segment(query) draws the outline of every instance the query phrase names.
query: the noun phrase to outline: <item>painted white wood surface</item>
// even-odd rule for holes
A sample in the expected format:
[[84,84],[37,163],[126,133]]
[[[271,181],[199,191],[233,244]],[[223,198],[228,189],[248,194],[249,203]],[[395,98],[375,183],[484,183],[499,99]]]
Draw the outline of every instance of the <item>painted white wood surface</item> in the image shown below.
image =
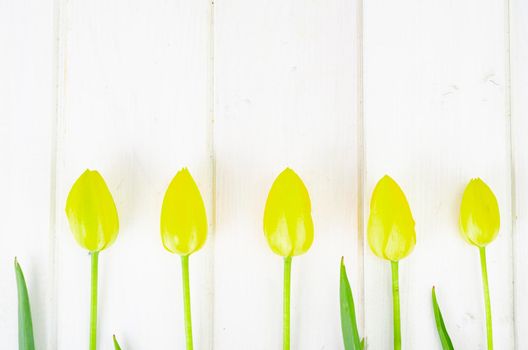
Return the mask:
[[357,177],[356,156],[357,152],[356,29],[356,10],[354,1],[331,0],[323,3],[275,0],[263,2],[250,2],[242,0],[224,0],[215,3],[215,131],[216,180],[215,303],[215,349],[279,349],[282,343],[282,308],[283,258],[271,252],[263,233],[262,220],[267,194],[276,176],[287,166],[292,167],[304,181],[311,195],[315,235],[313,246],[306,254],[292,259],[292,349],[334,349],[342,347],[339,314],[339,260],[342,255],[346,256],[354,287],[360,287],[357,230]]
[[[203,194],[208,213],[212,215],[211,109],[212,103],[210,50],[211,44],[210,26],[211,14],[209,1],[119,1],[113,2],[72,0],[62,3],[61,34],[61,104],[58,129],[57,184],[57,287],[59,304],[56,323],[59,330],[56,348],[60,350],[85,348],[88,339],[89,299],[89,255],[72,239],[63,210],[67,194],[74,181],[87,167],[100,170],[114,196],[120,217],[120,233],[114,245],[100,254],[100,306],[99,349],[113,349],[111,335],[116,333],[124,349],[167,349],[184,347],[180,259],[164,250],[160,239],[159,222],[162,199],[170,180],[181,167],[188,166]],[[212,349],[212,250],[214,241],[211,236],[205,249],[190,258],[195,342],[197,349]]]
[[49,318],[52,296],[49,282],[51,278],[49,261],[50,219],[54,208],[50,208],[51,198],[53,151],[53,117],[54,113],[53,76],[54,46],[54,10],[52,1],[33,0],[21,2],[0,1],[0,165],[0,330],[1,348],[14,349],[18,348],[16,289],[13,260],[16,255],[25,272],[33,309],[35,339],[44,349],[50,336]]
[[[416,220],[417,244],[413,253],[400,263],[402,302],[403,349],[441,349],[435,329],[431,301],[431,286],[437,286],[439,300],[455,347],[461,349],[484,349],[486,344],[483,301],[478,250],[464,241],[458,230],[459,206],[464,187],[472,177],[481,177],[491,186],[498,198],[502,216],[500,236],[487,248],[495,343],[501,349],[513,349],[513,299],[509,122],[506,113],[507,80],[506,76],[505,3],[500,1],[406,1],[400,2],[366,1],[364,11],[364,90],[366,166],[366,199],[370,195],[378,179],[386,173],[391,174],[406,192]],[[365,251],[365,329],[370,349],[389,349],[392,345],[392,302],[390,290],[390,265],[374,257],[366,244]]]
[[[196,1],[0,1],[0,160],[4,166],[0,176],[0,285],[0,338],[6,348],[16,348],[16,298],[12,259],[19,256],[29,282],[38,347],[47,350],[85,348],[88,339],[89,257],[72,239],[63,211],[70,186],[86,167],[101,170],[115,198],[121,221],[121,233],[113,246],[101,254],[99,349],[111,349],[111,334],[116,333],[125,349],[184,348],[180,266],[179,258],[163,250],[159,236],[159,213],[165,188],[179,167],[189,166],[205,198],[212,231],[205,249],[190,258],[195,349],[279,349],[281,341],[282,259],[271,252],[262,233],[262,218],[266,195],[274,179],[286,165],[296,169],[311,193],[316,236],[311,251],[293,260],[292,307],[292,349],[342,349],[338,299],[338,259],[344,254],[355,296],[362,335],[366,335],[369,350],[392,348],[392,308],[389,265],[374,257],[363,238],[371,192],[378,179],[387,172],[394,177],[406,192],[417,223],[417,247],[401,264],[403,344],[405,349],[440,349],[431,309],[430,290],[434,284],[456,349],[485,349],[484,313],[478,252],[459,236],[457,220],[462,190],[471,177],[481,176],[496,192],[502,212],[502,228],[498,240],[489,246],[488,253],[496,349],[523,349],[528,346],[526,309],[528,259],[524,253],[528,183],[526,96],[528,47],[526,43],[528,9],[522,0],[510,0],[511,23],[507,22],[508,1],[365,1],[363,12],[357,0],[255,2],[238,0]],[[510,139],[508,47],[511,43],[511,104],[513,121]],[[512,145],[515,180],[512,184]]]
[[526,297],[528,293],[528,255],[526,254],[528,245],[528,157],[528,100],[527,96],[528,76],[528,69],[527,65],[528,59],[528,23],[526,19],[528,15],[528,2],[520,0],[510,0],[510,38],[511,58],[510,62],[511,72],[511,111],[512,127],[511,131],[513,155],[514,183],[514,227],[513,231],[514,235],[515,279],[515,321],[516,349],[524,349],[528,347],[528,334],[526,330],[528,326],[528,303]]

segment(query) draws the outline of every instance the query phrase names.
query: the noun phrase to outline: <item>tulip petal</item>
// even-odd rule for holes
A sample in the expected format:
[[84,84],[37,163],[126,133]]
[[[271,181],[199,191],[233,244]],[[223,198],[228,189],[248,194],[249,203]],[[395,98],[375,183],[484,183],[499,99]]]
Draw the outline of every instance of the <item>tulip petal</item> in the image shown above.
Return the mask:
[[377,184],[373,192],[370,205],[370,213],[367,230],[367,237],[369,245],[374,254],[381,258],[393,261],[398,261],[411,253],[416,243],[415,224],[410,208],[404,193],[396,182],[386,174]]
[[203,200],[199,190],[189,171],[185,168],[177,173],[169,185],[164,198],[161,213],[160,228],[163,245],[170,252],[182,255],[188,255],[200,249],[205,243],[207,236],[207,220],[205,208]]
[[310,247],[313,241],[313,225],[311,213],[311,204],[308,192],[301,178],[291,168],[286,168],[275,180],[269,192],[265,207],[264,218],[264,232],[270,247],[275,253],[284,257],[295,256],[305,253]]
[[117,237],[119,227],[119,223],[117,211],[113,198],[102,176],[96,171],[86,170],[76,181],[69,192],[66,204],[66,212],[72,233],[79,244],[86,249],[92,252],[97,252],[106,248],[112,244]]
[[469,243],[479,247],[484,247],[496,238],[500,228],[500,214],[497,200],[493,192],[485,182],[478,178],[470,181],[465,190],[463,196],[460,211],[460,227],[464,237]]

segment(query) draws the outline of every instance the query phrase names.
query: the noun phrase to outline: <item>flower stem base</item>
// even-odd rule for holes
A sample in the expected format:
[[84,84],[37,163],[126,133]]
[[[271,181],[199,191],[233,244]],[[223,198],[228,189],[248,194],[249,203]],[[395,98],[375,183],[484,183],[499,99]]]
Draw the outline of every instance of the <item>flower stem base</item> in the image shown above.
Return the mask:
[[391,261],[392,279],[393,308],[394,336],[394,350],[401,350],[401,332],[400,309],[399,284],[399,270],[398,261]]
[[187,255],[185,256],[181,256],[182,274],[183,291],[184,307],[185,328],[186,340],[186,350],[193,350],[192,322],[191,316],[190,293],[189,268],[189,262],[188,264],[189,256]]
[[486,254],[485,247],[479,247],[482,276],[482,280],[484,293],[485,306],[486,316],[487,340],[487,346],[488,350],[493,350],[493,337],[492,324],[491,305],[490,300],[488,278],[487,267]]
[[91,252],[91,291],[90,326],[90,335],[89,350],[96,350],[97,344],[97,320],[98,288],[98,258],[99,252]]
[[284,279],[283,302],[283,350],[290,350],[290,304],[291,282],[291,267],[292,257],[284,257]]

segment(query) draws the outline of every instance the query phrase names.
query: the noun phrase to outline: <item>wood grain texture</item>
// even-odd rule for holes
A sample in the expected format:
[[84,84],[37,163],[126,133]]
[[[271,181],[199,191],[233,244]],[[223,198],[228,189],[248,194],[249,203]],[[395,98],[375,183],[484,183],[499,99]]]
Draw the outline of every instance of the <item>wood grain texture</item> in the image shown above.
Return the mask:
[[48,263],[49,251],[52,147],[53,125],[53,70],[54,34],[52,1],[31,0],[22,2],[0,1],[0,134],[0,286],[0,338],[4,349],[14,349],[18,348],[17,323],[17,298],[13,258],[17,256],[26,276],[35,325],[34,332],[36,343],[45,348],[49,336],[47,317],[50,305],[50,267]]
[[[99,349],[112,349],[112,334],[117,334],[122,348],[149,349],[185,348],[180,258],[163,250],[159,230],[159,221],[163,196],[171,179],[180,168],[188,167],[202,192],[208,213],[212,217],[212,181],[211,138],[212,76],[210,60],[211,34],[211,11],[209,1],[113,1],[83,1],[72,0],[62,3],[63,27],[61,31],[62,51],[61,111],[58,128],[57,213],[57,235],[58,349],[79,349],[88,346],[89,291],[89,254],[78,246],[70,233],[64,211],[66,196],[75,179],[87,168],[98,169],[105,178],[116,202],[120,218],[120,232],[115,244],[100,254],[100,286]],[[190,258],[192,299],[195,343],[197,349],[212,349],[212,256],[213,240],[211,236],[204,249]]]
[[356,12],[354,1],[301,2],[292,0],[256,2],[226,0],[215,3],[215,128],[217,231],[215,246],[215,349],[279,349],[282,341],[282,258],[272,253],[263,234],[262,221],[267,194],[276,176],[287,166],[292,167],[303,179],[311,195],[315,233],[314,245],[306,254],[292,259],[292,316],[291,349],[342,349],[339,315],[339,259],[345,255],[356,298],[360,300],[361,276],[357,229],[357,170],[356,161],[357,145]]
[[[431,299],[431,288],[434,284],[455,349],[485,349],[485,320],[478,251],[463,240],[458,229],[459,206],[465,185],[473,177],[482,177],[495,192],[501,209],[502,223],[500,235],[488,248],[488,264],[493,314],[495,343],[497,348],[512,349],[514,345],[512,287],[512,256],[509,125],[506,111],[507,93],[505,23],[505,1],[406,1],[400,2],[366,1],[364,11],[364,92],[366,156],[366,196],[368,200],[378,179],[387,173],[394,177],[406,193],[416,221],[417,244],[413,253],[400,264],[400,282],[402,305],[403,349],[441,349],[435,328]],[[392,349],[392,319],[392,307],[389,263],[376,258],[365,245],[365,330],[369,349]]]
[[528,15],[528,4],[524,1],[510,0],[510,52],[511,74],[511,97],[512,141],[514,176],[514,224],[515,290],[515,315],[516,349],[524,349],[528,347],[528,335],[526,331],[528,324],[528,304],[527,300],[528,292],[528,256],[525,251],[528,246],[528,142],[527,136],[528,130],[528,101],[527,97],[528,71],[526,64],[528,60],[528,43],[526,39],[528,35],[528,23],[526,19]]
[[159,217],[164,191],[176,171],[187,165],[204,195],[211,231],[206,247],[190,259],[195,349],[264,350],[280,348],[282,334],[282,259],[271,252],[263,235],[262,220],[267,194],[275,177],[288,165],[302,177],[311,195],[315,230],[315,242],[308,253],[292,260],[292,349],[342,349],[339,314],[339,258],[344,255],[356,303],[361,335],[367,338],[368,350],[392,349],[392,306],[389,264],[374,257],[363,237],[362,222],[368,219],[370,194],[379,178],[388,172],[406,192],[417,223],[417,247],[400,265],[403,339],[405,350],[440,349],[429,295],[434,284],[447,326],[456,349],[485,349],[485,320],[478,251],[463,240],[458,229],[458,212],[463,189],[471,177],[482,177],[496,193],[502,213],[502,232],[487,250],[496,349],[528,349],[528,302],[528,258],[525,252],[528,227],[528,100],[525,95],[528,82],[528,6],[524,0],[365,1],[363,10],[358,0],[271,0],[263,1],[225,0],[211,1],[0,0],[0,229],[0,290],[0,337],[3,349],[17,348],[14,255],[18,256],[25,273],[31,298],[37,347],[44,350],[86,349],[88,340],[90,258],[70,234],[64,211],[65,200],[72,183],[87,168],[98,169],[106,179],[118,207],[122,229],[115,244],[100,255],[99,350],[113,349],[111,335],[116,333],[123,349],[184,349],[183,307],[179,257],[164,251],[159,234]]

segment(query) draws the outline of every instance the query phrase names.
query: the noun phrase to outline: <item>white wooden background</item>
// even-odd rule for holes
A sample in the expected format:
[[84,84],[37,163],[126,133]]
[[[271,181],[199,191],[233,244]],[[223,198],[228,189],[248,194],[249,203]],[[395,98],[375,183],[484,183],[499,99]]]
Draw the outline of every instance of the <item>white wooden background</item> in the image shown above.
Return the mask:
[[488,252],[496,349],[528,349],[528,323],[528,116],[528,3],[523,0],[368,1],[354,0],[156,0],[0,0],[0,338],[4,349],[17,349],[16,294],[13,259],[16,255],[23,266],[30,290],[37,347],[46,350],[86,349],[88,337],[89,257],[71,238],[64,213],[65,198],[74,180],[87,167],[100,170],[114,195],[120,215],[121,231],[116,243],[101,255],[99,349],[111,349],[111,335],[116,332],[124,349],[184,349],[179,259],[163,250],[159,234],[159,214],[164,190],[179,167],[188,166],[198,182],[207,206],[211,233],[204,249],[191,258],[192,300],[196,349],[279,350],[281,342],[282,260],[270,251],[261,230],[265,199],[274,177],[287,165],[301,174],[311,194],[316,235],[311,251],[293,261],[292,342],[293,349],[342,349],[339,315],[338,278],[340,256],[345,256],[357,305],[361,333],[367,337],[368,349],[392,349],[392,321],[389,264],[374,257],[363,236],[371,190],[382,175],[389,172],[405,190],[417,223],[417,249],[401,263],[403,349],[440,349],[429,297],[434,284],[456,349],[485,349],[485,329],[478,251],[466,243],[458,232],[458,207],[464,186],[471,177],[481,177],[495,190],[501,209],[503,228]]

